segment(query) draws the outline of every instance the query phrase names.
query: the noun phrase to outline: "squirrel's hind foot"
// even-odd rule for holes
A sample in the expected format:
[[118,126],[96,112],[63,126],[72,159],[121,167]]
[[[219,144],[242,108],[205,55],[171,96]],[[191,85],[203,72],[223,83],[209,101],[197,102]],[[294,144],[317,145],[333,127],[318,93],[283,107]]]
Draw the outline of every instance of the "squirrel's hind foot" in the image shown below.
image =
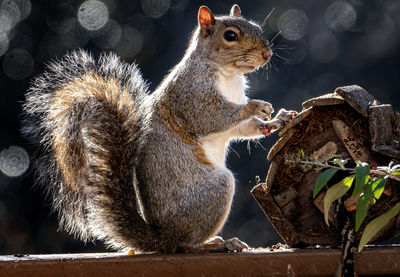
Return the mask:
[[247,244],[236,237],[224,240],[220,236],[216,236],[211,239],[207,241],[199,247],[180,247],[177,252],[192,253],[202,253],[223,252],[240,252],[248,250],[249,248]]
[[213,249],[216,252],[241,252],[249,249],[248,245],[244,242],[240,240],[236,237],[225,240],[225,241],[222,242],[217,246]]

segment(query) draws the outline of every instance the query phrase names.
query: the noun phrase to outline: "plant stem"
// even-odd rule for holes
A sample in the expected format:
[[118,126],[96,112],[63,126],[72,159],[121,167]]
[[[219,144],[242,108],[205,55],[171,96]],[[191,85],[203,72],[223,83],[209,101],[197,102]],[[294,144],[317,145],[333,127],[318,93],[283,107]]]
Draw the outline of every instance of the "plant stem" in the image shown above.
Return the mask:
[[[355,172],[355,169],[353,168],[348,168],[332,165],[329,164],[325,162],[324,163],[311,161],[293,160],[287,159],[286,161],[295,163],[299,163],[304,164],[317,166],[327,168],[337,168],[344,171]],[[388,176],[389,178],[400,182],[400,176],[391,175],[385,172],[377,170],[372,169],[369,171],[371,175],[372,174],[373,174],[381,176]]]

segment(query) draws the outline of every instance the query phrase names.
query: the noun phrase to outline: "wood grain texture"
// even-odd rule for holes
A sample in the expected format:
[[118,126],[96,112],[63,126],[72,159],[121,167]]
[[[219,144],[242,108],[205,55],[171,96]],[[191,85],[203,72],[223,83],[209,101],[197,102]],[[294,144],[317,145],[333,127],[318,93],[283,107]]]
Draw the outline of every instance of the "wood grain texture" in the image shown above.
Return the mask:
[[[288,265],[296,276],[334,276],[337,265],[341,260],[341,251],[337,249],[281,249],[277,250],[265,249],[239,253],[186,254],[175,254],[163,255],[155,254],[127,255],[116,253],[78,254],[36,255],[19,257],[11,256],[0,256],[0,276],[14,277],[80,276],[90,277],[95,276],[177,276],[287,276]],[[355,265],[356,273],[363,276],[368,275],[395,275],[400,274],[400,246],[368,247],[361,253],[355,255]]]

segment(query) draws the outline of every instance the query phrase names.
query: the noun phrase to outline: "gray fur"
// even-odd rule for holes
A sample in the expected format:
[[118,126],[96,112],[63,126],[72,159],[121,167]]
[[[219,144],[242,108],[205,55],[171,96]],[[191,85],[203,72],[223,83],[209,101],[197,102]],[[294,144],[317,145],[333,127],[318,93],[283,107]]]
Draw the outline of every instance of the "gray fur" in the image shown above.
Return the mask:
[[[229,212],[234,192],[234,177],[228,169],[203,164],[196,155],[196,142],[206,135],[226,130],[255,115],[268,114],[269,104],[262,101],[253,100],[241,106],[228,101],[217,91],[215,83],[219,69],[232,67],[233,61],[250,59],[248,52],[268,45],[261,35],[261,29],[257,25],[237,16],[217,17],[217,23],[213,26],[209,37],[200,37],[200,27],[196,29],[184,58],[166,77],[154,93],[150,94],[137,66],[124,64],[113,54],[104,54],[97,62],[85,51],[72,52],[59,61],[52,63],[44,74],[36,79],[26,97],[24,131],[39,145],[36,163],[39,180],[52,200],[53,208],[57,213],[62,227],[84,240],[95,238],[103,239],[110,246],[117,249],[137,249],[143,251],[174,252],[181,247],[198,247],[221,229]],[[111,77],[118,80],[120,90],[129,90],[134,104],[133,110],[125,111],[111,105],[105,99],[91,98],[82,98],[70,106],[67,120],[57,120],[49,118],[56,91],[87,73],[93,73],[105,79]],[[52,147],[56,128],[67,130],[68,136],[63,138],[66,144],[74,147],[66,148],[72,164],[78,166],[78,160],[84,160],[85,166],[72,173],[79,182],[75,191],[65,182]],[[244,44],[236,48],[226,48],[219,41],[224,28],[233,25],[242,31]],[[171,131],[171,127],[162,118],[164,111],[170,112],[172,121],[184,129],[181,137]],[[131,126],[126,119],[137,115],[137,121]]]

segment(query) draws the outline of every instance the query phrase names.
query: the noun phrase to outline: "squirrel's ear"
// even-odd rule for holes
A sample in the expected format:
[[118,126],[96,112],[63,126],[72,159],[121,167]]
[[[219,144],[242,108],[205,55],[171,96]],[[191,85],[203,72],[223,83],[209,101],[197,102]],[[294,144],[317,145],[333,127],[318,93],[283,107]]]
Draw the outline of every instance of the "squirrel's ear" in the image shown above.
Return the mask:
[[235,16],[239,17],[241,16],[241,12],[240,7],[236,4],[234,4],[231,9],[230,12],[230,16]]
[[198,22],[200,26],[201,30],[201,34],[204,36],[211,34],[211,26],[215,24],[216,21],[214,16],[209,8],[205,6],[201,6],[199,9],[198,14]]

